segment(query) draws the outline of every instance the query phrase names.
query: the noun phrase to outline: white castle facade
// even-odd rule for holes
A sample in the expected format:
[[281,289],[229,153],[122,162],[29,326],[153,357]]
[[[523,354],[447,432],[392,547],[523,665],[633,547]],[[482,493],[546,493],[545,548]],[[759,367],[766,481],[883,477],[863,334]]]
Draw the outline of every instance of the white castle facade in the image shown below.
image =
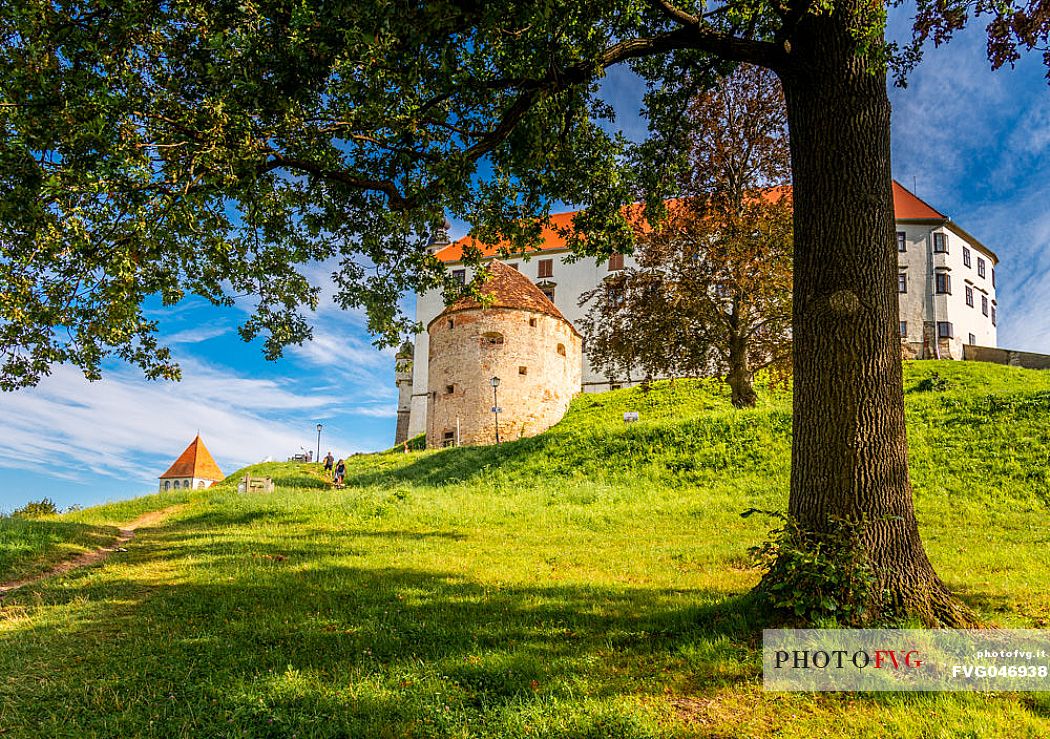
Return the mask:
[[[993,251],[898,183],[893,183],[899,267],[900,331],[904,357],[963,359],[963,345],[996,347],[998,314],[995,270],[999,260]],[[629,254],[600,261],[592,258],[566,262],[568,251],[558,229],[570,225],[573,213],[551,215],[551,227],[545,229],[539,251],[531,252],[529,258],[502,258],[503,262],[531,280],[551,300],[563,316],[576,327],[589,308],[580,304],[580,298],[616,271],[635,264]],[[399,392],[397,443],[426,432],[429,398],[429,368],[432,361],[427,331],[416,336],[412,351],[403,351],[397,381]],[[463,247],[470,242],[491,259],[497,248],[479,244],[467,237],[454,242],[438,237],[433,244],[434,255],[465,280],[471,278],[471,270],[462,263]],[[611,377],[592,369],[583,344],[580,392],[601,392],[640,382],[642,377]],[[417,295],[416,320],[426,328],[446,308],[439,290]]]

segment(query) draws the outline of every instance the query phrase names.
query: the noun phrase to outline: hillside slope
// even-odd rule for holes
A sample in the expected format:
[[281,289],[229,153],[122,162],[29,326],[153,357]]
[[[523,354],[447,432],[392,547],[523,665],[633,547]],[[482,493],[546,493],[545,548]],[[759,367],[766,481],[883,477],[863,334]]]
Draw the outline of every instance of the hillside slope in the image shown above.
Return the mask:
[[[767,522],[738,516],[745,508],[784,508],[789,476],[790,404],[786,390],[766,394],[756,410],[734,411],[719,383],[690,381],[578,398],[564,421],[542,436],[491,447],[350,457],[347,490],[328,490],[316,465],[272,464],[249,468],[278,482],[275,495],[237,495],[235,473],[223,486],[183,499],[189,505],[165,526],[141,532],[126,555],[0,601],[0,729],[5,735],[490,736],[1050,736],[1050,698],[1044,695],[809,696],[762,693],[757,648],[761,625],[744,594],[758,580],[746,550],[763,539]],[[916,507],[931,557],[942,576],[988,619],[1004,625],[1050,627],[1050,491],[1050,375],[994,366],[944,362],[908,365],[905,380]],[[171,503],[172,496],[153,496],[56,520],[101,527]],[[918,389],[934,371],[948,383],[944,392]],[[641,413],[638,424],[623,424],[627,409]]]

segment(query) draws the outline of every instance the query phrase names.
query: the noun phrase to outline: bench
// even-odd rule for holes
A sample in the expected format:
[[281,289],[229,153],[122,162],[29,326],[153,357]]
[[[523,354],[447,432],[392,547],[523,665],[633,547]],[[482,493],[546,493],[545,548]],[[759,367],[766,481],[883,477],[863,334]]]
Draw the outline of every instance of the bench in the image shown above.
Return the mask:
[[245,477],[239,481],[238,488],[238,492],[243,493],[255,492],[270,493],[274,492],[274,484],[271,477],[254,477],[250,475],[245,475]]

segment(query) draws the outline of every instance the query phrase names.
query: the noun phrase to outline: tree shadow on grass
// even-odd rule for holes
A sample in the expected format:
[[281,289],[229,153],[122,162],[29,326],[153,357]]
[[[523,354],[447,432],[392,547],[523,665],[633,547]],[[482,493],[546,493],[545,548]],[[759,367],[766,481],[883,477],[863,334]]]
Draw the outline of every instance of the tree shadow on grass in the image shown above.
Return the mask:
[[[457,573],[406,568],[296,567],[296,559],[259,561],[244,557],[214,565],[211,579],[159,585],[89,574],[40,593],[35,602],[57,615],[31,628],[0,632],[0,665],[8,678],[26,669],[45,677],[15,692],[0,686],[9,720],[42,721],[38,728],[50,727],[39,706],[60,706],[64,732],[132,735],[148,732],[152,721],[179,728],[171,733],[274,735],[376,735],[382,731],[444,734],[471,723],[502,725],[517,715],[590,706],[660,694],[687,673],[690,690],[754,679],[756,624],[749,599],[705,591],[557,584],[503,586],[476,581]],[[209,549],[202,545],[181,554],[200,556]],[[244,542],[245,552],[264,543]]]
[[49,567],[73,556],[73,552],[68,545],[90,550],[111,544],[119,533],[115,527],[55,520],[24,519],[3,517],[0,521],[0,584],[46,571]]

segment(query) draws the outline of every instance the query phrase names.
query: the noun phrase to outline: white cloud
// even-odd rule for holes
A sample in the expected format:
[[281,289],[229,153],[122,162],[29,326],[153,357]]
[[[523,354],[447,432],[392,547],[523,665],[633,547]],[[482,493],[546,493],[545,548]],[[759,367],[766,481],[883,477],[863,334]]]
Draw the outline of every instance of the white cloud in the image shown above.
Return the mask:
[[[341,400],[332,394],[294,391],[273,380],[246,378],[192,361],[183,363],[184,379],[179,383],[149,382],[130,371],[111,372],[100,382],[89,383],[73,368],[60,366],[36,388],[4,396],[5,423],[0,429],[0,461],[5,467],[20,468],[57,477],[69,477],[82,470],[111,477],[152,482],[198,432],[227,473],[268,456],[281,459],[299,451],[301,446],[312,447],[314,417],[325,417]],[[327,443],[340,448],[353,448],[344,440],[328,438]]]
[[176,332],[161,339],[162,343],[170,345],[195,344],[225,335],[229,332],[229,327],[222,325],[206,325]]

